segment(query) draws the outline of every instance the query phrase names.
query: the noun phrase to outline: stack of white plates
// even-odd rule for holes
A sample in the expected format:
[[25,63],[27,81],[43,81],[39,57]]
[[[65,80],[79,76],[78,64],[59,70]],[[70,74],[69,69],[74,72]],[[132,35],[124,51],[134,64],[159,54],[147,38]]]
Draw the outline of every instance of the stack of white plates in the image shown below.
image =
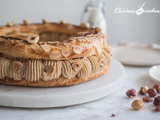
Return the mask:
[[126,65],[137,66],[150,66],[154,65],[156,66],[154,66],[150,68],[148,73],[151,80],[152,80],[157,83],[160,83],[160,65],[156,65],[157,64],[160,64],[160,49],[157,49],[149,47],[145,47],[131,46],[115,46],[117,47],[113,47],[113,56],[122,63]]

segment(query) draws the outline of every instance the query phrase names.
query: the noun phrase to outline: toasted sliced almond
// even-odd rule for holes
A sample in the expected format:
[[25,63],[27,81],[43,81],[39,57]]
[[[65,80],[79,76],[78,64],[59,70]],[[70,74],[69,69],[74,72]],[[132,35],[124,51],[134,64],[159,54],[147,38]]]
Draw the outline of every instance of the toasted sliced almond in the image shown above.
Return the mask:
[[48,66],[44,68],[44,72],[48,75],[53,75],[55,72],[55,67],[50,65],[51,66]]
[[43,19],[42,18],[42,23],[45,24],[49,23],[48,22],[47,20]]
[[64,43],[63,42],[64,46],[69,47],[70,43]]
[[49,45],[45,44],[44,45],[40,45],[45,52],[49,52],[51,48],[50,47]]
[[99,54],[103,53],[102,52],[102,48],[98,46],[96,46],[96,50],[98,53]]
[[64,57],[68,57],[71,53],[72,52],[68,49],[70,48],[66,48],[66,47],[62,49],[62,54]]
[[78,37],[77,40],[81,42],[81,41],[85,42],[86,40],[84,36],[80,37]]
[[15,72],[21,72],[22,68],[23,68],[23,64],[21,62],[17,61],[13,61],[12,66],[12,70]]
[[87,36],[85,35],[89,34],[89,31],[85,31],[87,32],[79,32],[76,34],[83,36]]
[[73,49],[74,52],[78,54],[81,54],[82,52],[82,48],[79,46],[74,46]]
[[23,22],[24,25],[29,25],[29,22],[28,21],[24,19]]
[[31,43],[37,43],[39,40],[39,36],[37,35],[29,35],[28,38],[28,42]]
[[93,39],[89,37],[87,37],[89,38],[85,37],[86,41],[91,42],[93,41]]
[[49,57],[52,59],[56,59],[61,57],[61,55],[60,51],[56,50],[58,51],[53,51],[51,52]]
[[38,44],[34,43],[30,45],[32,46],[31,47],[35,52],[40,53],[42,52],[42,50],[40,46]]
[[90,24],[86,22],[83,23],[82,22],[80,26],[83,28],[90,28]]

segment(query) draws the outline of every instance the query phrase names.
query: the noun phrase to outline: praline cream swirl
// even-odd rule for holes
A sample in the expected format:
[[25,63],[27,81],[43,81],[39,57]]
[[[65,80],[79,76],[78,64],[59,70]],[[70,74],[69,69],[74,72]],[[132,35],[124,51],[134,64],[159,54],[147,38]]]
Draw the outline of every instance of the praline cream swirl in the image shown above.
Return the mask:
[[0,57],[0,79],[4,79],[6,77],[12,78],[15,80],[22,80],[23,78],[31,82],[35,82],[40,80],[41,79],[45,81],[56,79],[57,79],[61,76],[65,78],[70,79],[75,77],[80,78],[84,78],[89,75],[96,72],[101,70],[109,64],[111,60],[111,54],[107,49],[103,49],[102,53],[86,57],[85,56],[80,58],[64,60],[45,60],[31,59],[27,59],[15,58],[2,54]]

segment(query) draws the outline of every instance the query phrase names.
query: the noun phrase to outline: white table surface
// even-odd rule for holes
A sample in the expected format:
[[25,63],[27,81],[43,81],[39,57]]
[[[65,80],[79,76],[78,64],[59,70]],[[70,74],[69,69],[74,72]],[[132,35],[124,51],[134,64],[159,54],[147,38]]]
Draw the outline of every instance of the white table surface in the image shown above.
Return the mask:
[[[148,87],[152,87],[154,83],[149,79],[148,75],[148,71],[149,67],[137,67],[125,66],[126,72],[126,73],[123,79],[124,79],[124,83],[122,87],[116,92],[109,96],[99,100],[92,102],[84,104],[74,106],[57,108],[43,109],[26,109],[20,108],[0,107],[0,120],[156,120],[160,119],[160,112],[154,112],[154,105],[151,103],[144,103],[144,107],[141,110],[137,111],[134,110],[130,107],[133,100],[136,99],[141,99],[142,97],[141,95],[137,95],[137,97],[132,99],[127,98],[125,94],[128,89],[133,88],[137,90],[142,86],[147,85]],[[111,117],[112,113],[116,115],[115,117]]]

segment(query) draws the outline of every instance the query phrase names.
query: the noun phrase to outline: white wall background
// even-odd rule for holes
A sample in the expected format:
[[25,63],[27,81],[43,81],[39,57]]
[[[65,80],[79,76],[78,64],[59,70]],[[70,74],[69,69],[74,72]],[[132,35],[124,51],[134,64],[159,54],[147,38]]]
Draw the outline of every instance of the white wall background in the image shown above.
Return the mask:
[[[160,14],[143,14],[139,16],[135,14],[114,14],[114,10],[118,7],[122,7],[132,9],[138,9],[138,5],[142,5],[145,1],[145,4],[144,9],[151,9],[155,7],[155,8],[160,10],[160,0],[105,0],[106,4],[107,13],[108,31],[108,42],[111,44],[116,44],[122,41],[135,41],[151,43],[152,42],[160,43]],[[45,18],[49,21],[53,21],[58,22],[59,20],[63,20],[63,19],[70,23],[76,24],[80,24],[81,15],[88,0],[0,0],[0,25],[5,25],[8,20],[17,23],[22,23],[22,19],[26,19],[31,22],[41,22],[41,19]]]

